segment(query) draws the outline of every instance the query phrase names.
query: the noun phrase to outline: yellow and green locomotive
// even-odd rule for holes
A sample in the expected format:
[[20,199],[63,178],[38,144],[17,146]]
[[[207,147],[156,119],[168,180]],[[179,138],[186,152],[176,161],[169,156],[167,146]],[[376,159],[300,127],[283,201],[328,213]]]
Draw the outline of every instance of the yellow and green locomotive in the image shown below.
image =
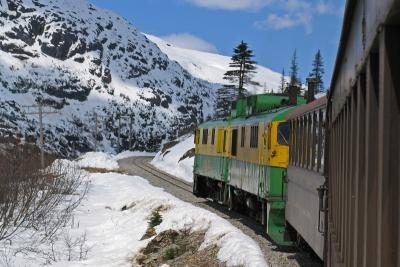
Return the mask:
[[286,115],[295,109],[297,105],[305,104],[305,100],[301,97],[290,97],[277,95],[266,94],[251,96],[247,98],[237,100],[233,105],[231,115],[225,119],[208,121],[198,126],[195,136],[195,155],[193,191],[195,195],[212,199],[229,206],[230,209],[239,209],[266,226],[266,232],[273,241],[280,245],[287,245],[291,244],[285,233],[285,205],[287,189],[284,181],[289,158],[289,142],[290,128],[285,119]]

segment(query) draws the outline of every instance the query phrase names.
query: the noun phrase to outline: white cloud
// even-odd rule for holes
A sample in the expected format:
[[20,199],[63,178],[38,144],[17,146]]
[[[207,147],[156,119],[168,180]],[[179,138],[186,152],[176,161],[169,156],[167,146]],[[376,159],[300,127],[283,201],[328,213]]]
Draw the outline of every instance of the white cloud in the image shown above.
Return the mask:
[[218,51],[216,47],[212,44],[206,41],[191,34],[187,33],[179,33],[177,34],[173,34],[161,37],[161,38],[175,46],[183,48],[190,49],[207,52],[217,53]]
[[332,12],[332,5],[328,3],[322,2],[321,2],[317,5],[316,9],[319,14],[328,14]]
[[317,2],[318,1],[306,0],[279,0],[279,5],[278,9],[282,10],[282,14],[279,15],[275,13],[269,14],[265,20],[259,21],[255,23],[255,26],[259,28],[268,28],[278,30],[286,29],[301,26],[303,26],[307,34],[311,34],[313,30],[313,20],[316,15],[341,15],[341,9],[336,7],[331,1],[325,1],[321,0]]
[[276,0],[185,0],[197,6],[209,8],[213,9],[236,10],[256,10],[261,8],[275,1]]
[[266,20],[256,22],[256,26],[260,27],[258,28],[270,27],[277,30],[294,27],[296,23],[293,18],[286,14],[282,16],[280,16],[276,14],[270,14]]
[[304,26],[305,29],[307,34],[310,34],[312,31],[312,18],[309,14],[305,13],[299,13],[295,14],[285,14],[281,16],[280,16],[276,14],[270,14],[267,18],[266,20],[256,22],[255,25],[259,28],[269,28],[277,30],[279,30],[291,28],[298,26]]

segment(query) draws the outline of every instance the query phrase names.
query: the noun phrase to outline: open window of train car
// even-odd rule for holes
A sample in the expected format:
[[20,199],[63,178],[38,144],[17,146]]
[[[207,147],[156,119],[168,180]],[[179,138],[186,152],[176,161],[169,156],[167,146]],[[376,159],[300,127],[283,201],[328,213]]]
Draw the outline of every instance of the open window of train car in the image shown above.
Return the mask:
[[223,132],[223,152],[225,153],[227,151],[226,146],[226,142],[227,132],[225,129]]
[[215,143],[215,128],[212,129],[211,141],[211,145],[214,145]]
[[241,128],[241,146],[242,148],[245,147],[246,133],[246,128],[247,127],[243,126]]
[[251,126],[250,144],[250,148],[256,148],[258,147],[258,143],[259,127],[258,125],[254,126]]
[[208,129],[203,129],[202,144],[205,145],[209,142],[207,142],[208,140]]
[[325,178],[323,174],[324,140],[325,138],[324,125],[326,117],[326,108],[327,98],[323,97],[297,109],[286,117],[289,122],[290,127],[289,136],[289,163],[286,178],[288,191],[288,195],[285,212],[287,221],[297,233],[314,251],[323,260],[324,244],[324,223],[323,204],[327,200],[319,195],[318,187],[322,189],[325,182]]
[[233,156],[237,156],[237,150],[238,146],[237,148],[238,140],[238,129],[233,129],[232,132],[231,149],[231,155]]

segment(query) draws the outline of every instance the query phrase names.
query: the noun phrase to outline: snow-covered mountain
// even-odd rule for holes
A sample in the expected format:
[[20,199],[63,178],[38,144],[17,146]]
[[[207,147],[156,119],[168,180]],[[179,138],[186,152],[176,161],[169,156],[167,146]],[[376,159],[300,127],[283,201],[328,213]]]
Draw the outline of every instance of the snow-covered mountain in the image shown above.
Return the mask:
[[[59,113],[45,116],[45,134],[47,148],[65,155],[74,155],[76,150],[81,152],[93,150],[96,143],[99,150],[112,151],[118,148],[119,139],[123,148],[127,148],[129,144],[130,117],[132,117],[132,143],[134,149],[156,149],[155,145],[166,139],[174,138],[181,127],[193,126],[212,112],[218,80],[205,81],[207,74],[194,76],[160,50],[156,45],[124,19],[109,11],[98,9],[84,0],[0,0],[0,135],[12,135],[38,141],[38,116],[26,114],[24,105],[31,105],[39,101],[54,106]],[[98,135],[96,136],[94,113],[98,114]]]
[[[147,38],[157,44],[161,51],[168,55],[169,58],[176,61],[191,74],[196,77],[213,83],[225,84],[228,82],[223,79],[224,73],[229,69],[228,67],[231,60],[230,57],[217,54],[192,50],[178,47],[158,37],[152,35],[146,34]],[[262,93],[266,90],[277,92],[280,84],[281,74],[273,71],[258,64],[257,68],[257,72],[254,77],[254,81],[258,82],[260,86],[245,86],[251,94]]]

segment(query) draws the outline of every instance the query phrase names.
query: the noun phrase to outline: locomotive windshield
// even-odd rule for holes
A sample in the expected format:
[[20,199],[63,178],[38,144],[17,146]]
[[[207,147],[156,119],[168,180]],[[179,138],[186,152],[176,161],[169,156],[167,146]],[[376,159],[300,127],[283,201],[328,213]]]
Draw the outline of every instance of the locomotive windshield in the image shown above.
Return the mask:
[[290,131],[289,124],[288,122],[284,122],[284,123],[279,124],[278,129],[278,144],[283,145],[289,145],[289,141]]

